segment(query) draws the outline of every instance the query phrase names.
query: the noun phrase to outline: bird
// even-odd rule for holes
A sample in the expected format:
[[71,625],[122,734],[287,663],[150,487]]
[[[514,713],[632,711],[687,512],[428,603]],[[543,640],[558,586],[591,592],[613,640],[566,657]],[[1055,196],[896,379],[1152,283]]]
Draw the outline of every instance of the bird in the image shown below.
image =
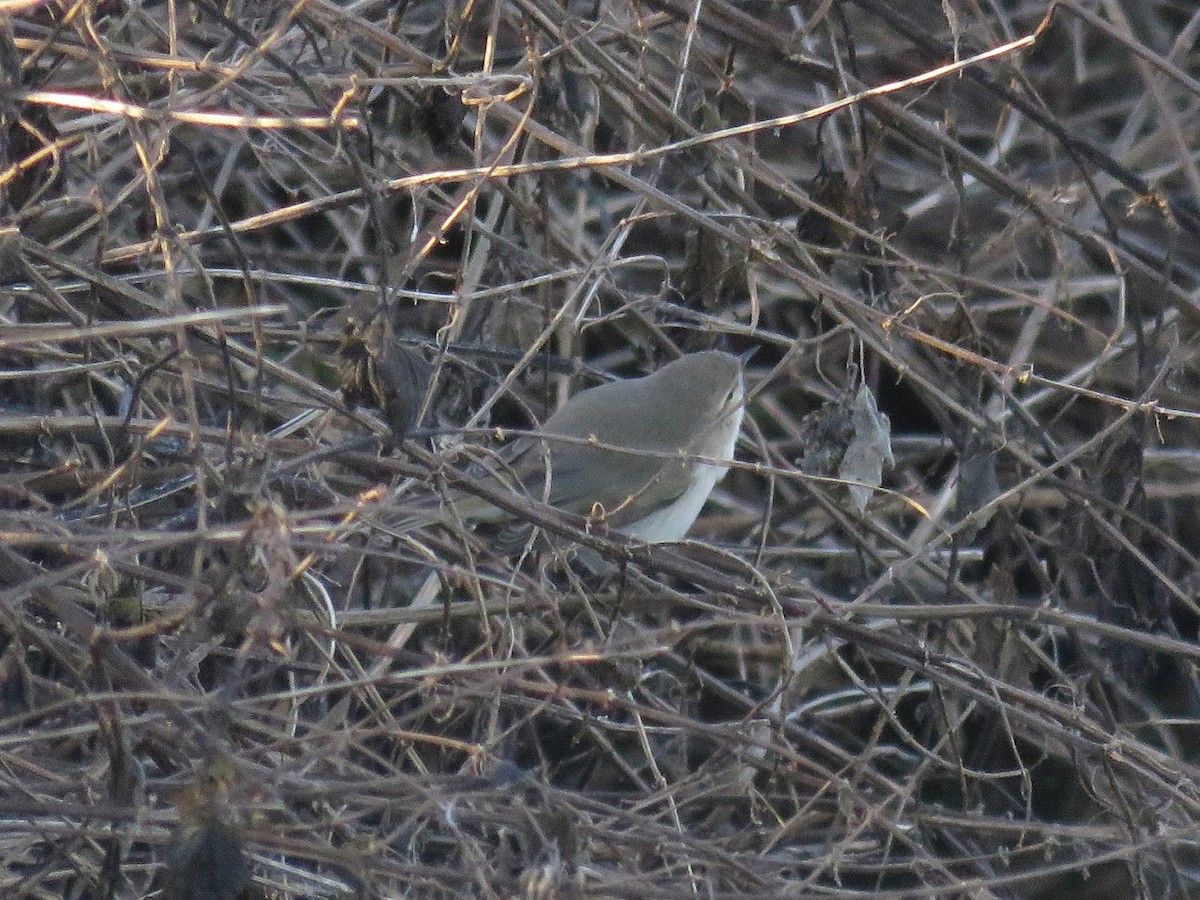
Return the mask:
[[[646,376],[614,381],[577,392],[536,431],[515,441],[501,454],[502,465],[482,476],[493,487],[505,486],[570,513],[599,520],[614,531],[650,544],[682,541],[697,518],[710,493],[729,469],[745,413],[745,358],[715,349],[684,355]],[[405,531],[437,521],[512,522],[512,514],[467,491],[453,491],[436,512],[417,513],[404,527]]]

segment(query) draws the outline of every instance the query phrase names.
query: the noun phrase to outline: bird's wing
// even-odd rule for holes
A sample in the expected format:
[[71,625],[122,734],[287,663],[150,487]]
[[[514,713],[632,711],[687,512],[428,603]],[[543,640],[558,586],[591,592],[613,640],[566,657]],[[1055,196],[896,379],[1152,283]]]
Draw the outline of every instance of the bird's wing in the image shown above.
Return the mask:
[[[670,504],[684,494],[690,484],[692,464],[680,459],[626,453],[615,449],[587,446],[579,443],[555,445],[552,437],[545,442],[550,449],[551,481],[549,500],[556,507],[581,515],[601,515],[610,526],[618,528],[643,518],[650,512]],[[515,467],[533,476],[523,479],[533,497],[541,498],[546,468],[546,454],[535,444],[527,449]]]

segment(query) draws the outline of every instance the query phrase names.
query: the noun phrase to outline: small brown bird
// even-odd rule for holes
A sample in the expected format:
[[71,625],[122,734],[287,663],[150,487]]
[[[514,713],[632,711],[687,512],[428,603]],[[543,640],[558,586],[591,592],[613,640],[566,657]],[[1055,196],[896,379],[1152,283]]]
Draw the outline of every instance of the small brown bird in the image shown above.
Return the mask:
[[[744,416],[744,359],[722,351],[704,351],[679,358],[648,376],[611,382],[576,393],[532,435],[516,441],[504,456],[508,465],[485,476],[489,482],[516,490],[577,515],[602,517],[606,524],[620,532],[651,543],[681,540],[695,521],[711,491],[728,470]],[[510,514],[473,495],[458,493],[450,498],[454,513],[468,521],[495,522],[509,520]],[[405,523],[408,528],[432,523],[450,511]]]

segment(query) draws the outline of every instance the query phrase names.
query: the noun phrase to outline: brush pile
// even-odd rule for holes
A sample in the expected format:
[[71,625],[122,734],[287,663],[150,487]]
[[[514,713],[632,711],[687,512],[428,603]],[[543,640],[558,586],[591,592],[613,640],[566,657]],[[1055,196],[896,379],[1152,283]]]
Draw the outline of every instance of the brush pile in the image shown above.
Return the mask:
[[[1196,895],[1200,814],[1200,567],[1200,241],[1200,17],[1192,0],[958,2],[664,0],[6,1],[0,26],[0,894],[36,898],[390,898],[1166,897]],[[709,348],[754,350],[739,457],[685,543],[647,547],[514,496],[513,515],[536,526],[516,549],[485,525],[401,526],[473,483],[472,467],[583,388]]]

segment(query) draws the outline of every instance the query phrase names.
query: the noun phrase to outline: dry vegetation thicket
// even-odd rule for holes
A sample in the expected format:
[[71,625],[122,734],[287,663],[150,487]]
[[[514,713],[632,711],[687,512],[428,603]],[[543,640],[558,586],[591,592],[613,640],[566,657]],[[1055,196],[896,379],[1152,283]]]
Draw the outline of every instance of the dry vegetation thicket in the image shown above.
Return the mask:
[[[20,897],[1166,897],[1199,895],[1197,473],[1200,178],[1200,14],[1192,0],[1061,0],[976,2],[598,0],[23,2],[0,3],[0,147],[0,891]],[[485,527],[392,527],[451,488],[472,491],[471,462],[600,378],[643,374],[684,351],[757,348],[740,457],[685,545],[642,548],[513,495],[505,501],[543,534],[510,556]],[[884,419],[866,414],[872,397],[891,423],[883,490],[850,492],[846,453],[886,461]],[[579,543],[611,561],[604,572],[577,565]]]

